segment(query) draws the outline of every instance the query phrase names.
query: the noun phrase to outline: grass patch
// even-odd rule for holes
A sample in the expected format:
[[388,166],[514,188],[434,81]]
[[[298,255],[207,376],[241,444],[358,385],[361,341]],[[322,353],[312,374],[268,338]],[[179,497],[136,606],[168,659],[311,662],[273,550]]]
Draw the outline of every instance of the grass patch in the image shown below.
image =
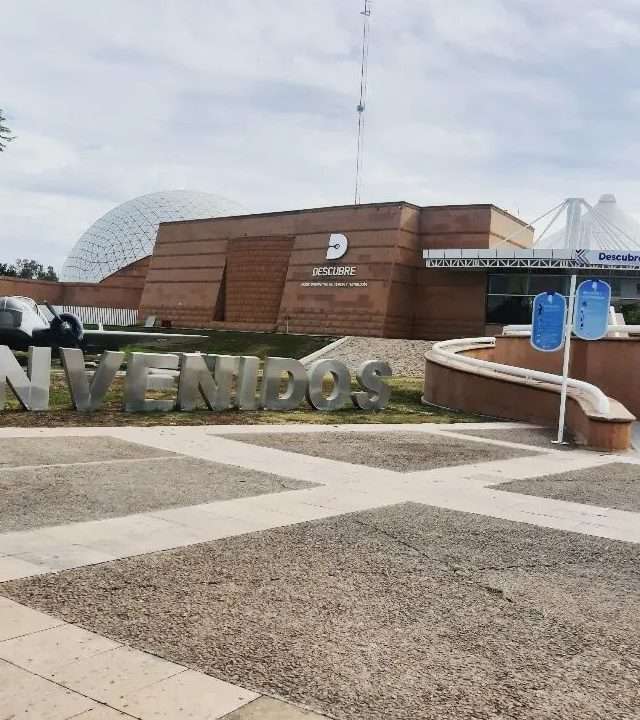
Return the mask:
[[[480,417],[423,406],[420,401],[423,382],[421,378],[396,377],[388,381],[392,389],[390,402],[383,411],[365,411],[349,408],[331,412],[318,412],[303,402],[297,410],[283,412],[265,411],[244,411],[232,410],[221,412],[202,410],[183,412],[124,413],[123,408],[123,377],[116,378],[107,395],[103,406],[99,411],[91,413],[80,413],[73,411],[64,373],[53,371],[50,392],[50,410],[45,412],[24,412],[8,390],[7,397],[7,410],[0,412],[0,427],[122,426],[148,426],[264,424],[269,423],[285,424],[298,423],[333,424],[404,423],[445,423],[478,421]],[[150,392],[149,397],[165,398],[173,395],[167,392]]]
[[[143,338],[135,338],[134,342],[125,334],[118,334],[107,336],[91,336],[89,351],[99,353],[106,349],[113,350],[148,352],[175,352],[194,351],[212,354],[241,355],[257,356],[263,359],[267,356],[288,357],[298,359],[304,357],[334,341],[336,337],[295,334],[206,330],[189,330],[152,328],[145,332],[160,332],[168,334],[204,335],[204,338],[149,338],[148,342]],[[134,332],[144,334],[144,328],[134,328]]]

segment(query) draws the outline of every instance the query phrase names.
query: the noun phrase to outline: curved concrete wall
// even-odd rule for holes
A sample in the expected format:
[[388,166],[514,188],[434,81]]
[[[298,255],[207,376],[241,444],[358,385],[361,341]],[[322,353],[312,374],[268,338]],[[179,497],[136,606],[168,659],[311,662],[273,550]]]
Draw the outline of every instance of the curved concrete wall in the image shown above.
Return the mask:
[[[439,406],[504,419],[525,421],[552,427],[557,424],[560,398],[558,386],[500,374],[494,371],[477,369],[451,361],[436,359],[427,352],[423,401]],[[597,413],[586,398],[577,393],[569,392],[567,404],[566,425],[578,441],[592,448],[610,451],[628,449],[631,438],[631,424],[635,418],[610,392],[608,388],[588,377],[580,378],[597,385],[610,397],[610,411],[605,415]],[[550,372],[560,372],[556,364],[562,358],[560,353],[541,353],[532,349],[527,338],[497,338],[495,349],[471,349],[463,354],[485,360]],[[607,352],[603,346],[596,354],[599,362]],[[579,352],[586,357],[593,351],[589,347],[583,347]],[[621,353],[621,346],[617,345],[608,352]],[[640,348],[634,341],[625,341],[634,343],[634,352]],[[588,346],[598,343],[579,343]]]
[[[636,376],[636,369],[640,367],[640,338],[610,338],[590,342],[573,338],[571,345],[571,354],[570,377],[592,383],[598,387],[607,395],[623,403],[626,408],[636,416],[640,416],[640,382]],[[493,359],[497,362],[556,373],[561,373],[563,351],[549,353],[533,350],[528,337],[496,337],[496,347]]]

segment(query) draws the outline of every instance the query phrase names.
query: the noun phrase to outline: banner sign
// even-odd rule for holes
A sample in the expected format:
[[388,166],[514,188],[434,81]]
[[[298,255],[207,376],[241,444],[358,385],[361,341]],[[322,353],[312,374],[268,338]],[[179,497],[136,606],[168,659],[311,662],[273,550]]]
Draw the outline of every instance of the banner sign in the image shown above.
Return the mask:
[[[383,380],[393,375],[389,363],[374,360],[363,362],[354,375],[359,389],[353,391],[351,374],[345,363],[330,359],[319,359],[307,368],[297,359],[267,356],[262,365],[258,357],[248,356],[204,355],[197,353],[165,354],[133,352],[126,356],[127,366],[124,387],[124,411],[132,412],[207,409],[220,412],[233,408],[240,410],[294,410],[306,399],[313,409],[330,412],[350,405],[362,410],[383,410],[390,398],[390,386]],[[51,367],[51,349],[47,347],[30,347],[28,369],[24,370],[9,347],[0,345],[0,410],[4,409],[7,385],[25,410],[48,410]],[[125,358],[125,352],[108,351],[103,354],[95,372],[86,372],[83,352],[78,349],[60,348],[60,356],[75,410],[89,412],[99,409]],[[146,393],[158,387],[157,380],[164,389],[168,385],[175,388],[175,397],[165,399],[149,398]],[[330,389],[326,388],[326,377],[331,377]]]
[[640,268],[640,249],[635,251],[627,250],[575,250],[575,261],[578,266],[594,266],[599,265],[603,266],[626,267]]
[[535,296],[533,304],[532,323],[532,328],[530,342],[535,349],[546,352],[558,351],[564,345],[566,309],[566,300],[562,294],[555,292],[545,292]]
[[609,310],[611,299],[611,286],[600,279],[582,281],[577,290],[574,311],[574,332],[577,337],[586,340],[597,340],[605,336],[608,332]]

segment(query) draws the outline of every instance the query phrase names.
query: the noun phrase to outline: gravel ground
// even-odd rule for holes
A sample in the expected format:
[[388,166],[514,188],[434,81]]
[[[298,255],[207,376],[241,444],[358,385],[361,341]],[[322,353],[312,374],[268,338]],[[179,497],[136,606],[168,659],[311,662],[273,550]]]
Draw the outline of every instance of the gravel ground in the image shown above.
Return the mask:
[[523,494],[569,501],[640,513],[640,466],[627,463],[610,463],[605,465],[529,479],[521,479],[493,486],[499,489]]
[[310,483],[282,478],[274,475],[227,465],[173,455],[168,458],[150,459],[144,462],[126,463],[109,463],[0,470],[0,532],[14,531],[65,523],[128,515],[129,514],[282,491],[313,486]]
[[434,345],[432,341],[349,336],[346,341],[334,350],[330,349],[324,357],[342,361],[354,372],[365,360],[379,359],[388,361],[395,375],[424,377],[425,361],[425,353]]
[[530,456],[538,453],[442,436],[416,432],[363,433],[351,432],[342,433],[332,432],[300,433],[223,435],[227,439],[313,456],[402,472],[421,471],[466,464]]
[[1,447],[0,456],[0,467],[28,465],[59,464],[105,460],[147,458],[170,455],[171,453],[146,446],[107,437],[62,437],[58,438],[8,438],[0,440]]
[[638,716],[640,679],[639,618],[640,583],[637,546],[629,544],[415,504],[404,504],[373,511],[297,525],[0,585],[1,593],[102,634],[250,688],[302,704],[342,720],[540,719],[623,720]]
[[534,428],[513,428],[511,429],[487,429],[485,430],[473,429],[458,430],[452,431],[461,434],[495,440],[517,443],[550,449],[570,450],[576,447],[572,442],[565,445],[558,445],[552,444],[552,440],[556,440],[557,432],[549,429]]

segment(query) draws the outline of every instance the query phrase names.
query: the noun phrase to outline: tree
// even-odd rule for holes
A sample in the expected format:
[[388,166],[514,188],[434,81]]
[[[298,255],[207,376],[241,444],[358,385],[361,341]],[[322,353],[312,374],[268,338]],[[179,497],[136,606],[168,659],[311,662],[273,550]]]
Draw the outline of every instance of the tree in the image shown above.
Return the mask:
[[16,277],[17,273],[14,265],[12,265],[5,263],[0,263],[0,276],[9,277]]
[[10,135],[10,129],[3,123],[7,120],[3,114],[2,108],[0,111],[0,152],[4,151],[7,144],[15,138]]
[[43,265],[35,260],[23,258],[24,259],[17,259],[14,264],[0,263],[0,276],[13,277],[24,279],[32,279],[41,280],[58,281],[58,276],[52,266],[43,267]]

